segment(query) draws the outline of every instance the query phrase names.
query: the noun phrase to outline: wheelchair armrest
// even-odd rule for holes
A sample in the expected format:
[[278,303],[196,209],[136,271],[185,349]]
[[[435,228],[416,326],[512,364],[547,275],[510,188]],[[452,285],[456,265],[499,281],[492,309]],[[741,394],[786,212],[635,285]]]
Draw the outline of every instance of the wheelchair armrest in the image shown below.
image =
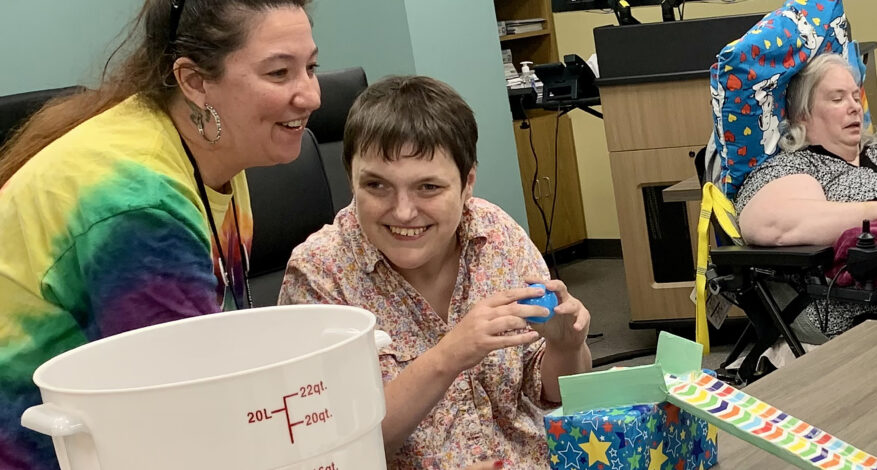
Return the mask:
[[830,297],[832,300],[836,300],[864,304],[873,305],[877,304],[877,291],[860,288],[840,287],[834,286],[830,288],[824,284],[808,284],[806,290],[811,297],[824,298]]
[[834,258],[833,246],[799,246],[767,247],[747,245],[749,246],[724,246],[711,249],[710,254],[713,264],[718,266],[743,267],[807,268],[811,267],[830,266]]

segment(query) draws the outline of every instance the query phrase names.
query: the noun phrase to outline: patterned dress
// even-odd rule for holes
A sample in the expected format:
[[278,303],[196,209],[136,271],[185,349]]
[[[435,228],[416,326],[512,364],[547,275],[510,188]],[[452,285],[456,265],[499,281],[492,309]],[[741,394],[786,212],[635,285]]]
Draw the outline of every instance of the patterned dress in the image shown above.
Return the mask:
[[[0,356],[0,470],[38,470],[59,468],[50,438],[19,425],[23,410],[42,401],[31,376],[38,366],[55,355],[97,339],[139,327],[218,311],[224,290],[216,277],[217,248],[212,242],[204,205],[198,195],[193,169],[182,148],[180,137],[168,115],[150,110],[133,97],[83,123],[40,151],[0,189]],[[217,224],[223,250],[237,278],[243,274],[237,234],[248,248],[252,237],[252,219],[246,180],[242,172],[231,180],[231,192],[221,193],[207,188],[209,204]],[[234,194],[241,230],[236,229],[230,203]],[[236,296],[243,296],[242,283],[238,283]]]
[[[324,227],[293,251],[280,294],[280,304],[309,303],[335,303],[362,307],[376,314],[379,328],[389,333],[394,342],[379,351],[384,383],[393,380],[412,361],[432,347],[455,326],[476,302],[502,290],[526,286],[525,278],[548,279],[549,274],[542,257],[523,229],[500,208],[481,199],[469,198],[457,233],[462,245],[460,265],[446,322],[432,309],[423,296],[393,269],[383,255],[367,241],[357,220],[354,203],[338,213],[333,225]],[[444,396],[405,442],[395,456],[387,456],[391,469],[460,469],[484,459],[503,459],[509,469],[542,469],[547,467],[547,450],[542,414],[555,406],[541,401],[541,363],[545,341],[540,340],[530,345],[493,351],[481,363],[459,374]]]
[[[820,146],[811,146],[795,152],[780,154],[764,162],[749,174],[739,192],[735,202],[736,209],[739,215],[759,190],[772,181],[787,176],[798,174],[805,174],[813,177],[820,183],[828,201],[841,202],[857,202],[877,200],[877,145],[864,147],[860,155],[860,166],[854,166]],[[819,299],[811,303],[804,311],[811,323],[829,337],[837,335],[852,327],[855,317],[859,315],[874,312],[876,308],[865,305]]]

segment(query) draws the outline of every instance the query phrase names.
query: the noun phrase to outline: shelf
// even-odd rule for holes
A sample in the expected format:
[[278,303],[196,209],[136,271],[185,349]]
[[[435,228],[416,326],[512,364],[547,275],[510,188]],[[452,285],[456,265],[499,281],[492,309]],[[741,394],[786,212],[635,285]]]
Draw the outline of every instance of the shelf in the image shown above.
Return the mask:
[[551,33],[547,28],[542,30],[516,34],[504,35],[500,36],[499,38],[500,42],[533,37],[549,35]]

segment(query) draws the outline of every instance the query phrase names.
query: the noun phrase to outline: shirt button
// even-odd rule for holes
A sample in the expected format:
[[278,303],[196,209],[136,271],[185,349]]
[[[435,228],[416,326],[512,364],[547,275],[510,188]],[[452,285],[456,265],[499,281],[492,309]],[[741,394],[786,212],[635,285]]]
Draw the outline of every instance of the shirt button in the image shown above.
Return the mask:
[[482,438],[480,426],[474,423],[471,423],[466,426],[465,434],[470,441],[474,440],[478,440]]

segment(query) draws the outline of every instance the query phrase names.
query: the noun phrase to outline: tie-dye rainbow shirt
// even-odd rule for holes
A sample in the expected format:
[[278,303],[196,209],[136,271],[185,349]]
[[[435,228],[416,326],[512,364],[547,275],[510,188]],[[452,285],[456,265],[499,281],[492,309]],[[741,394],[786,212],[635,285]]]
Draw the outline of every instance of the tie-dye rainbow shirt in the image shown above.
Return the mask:
[[[139,327],[219,311],[224,290],[217,276],[217,248],[213,246],[205,209],[199,197],[193,169],[184,152],[177,131],[166,114],[150,110],[133,97],[82,124],[41,151],[0,189],[0,469],[58,469],[51,438],[21,427],[20,416],[27,407],[42,402],[31,376],[39,365],[59,353],[100,338]],[[252,218],[245,176],[242,172],[231,180],[231,193],[225,195],[207,188],[209,202],[219,229],[223,250],[232,266],[239,298],[243,299],[241,255],[230,202],[234,193],[243,244],[249,250],[252,234]]]

